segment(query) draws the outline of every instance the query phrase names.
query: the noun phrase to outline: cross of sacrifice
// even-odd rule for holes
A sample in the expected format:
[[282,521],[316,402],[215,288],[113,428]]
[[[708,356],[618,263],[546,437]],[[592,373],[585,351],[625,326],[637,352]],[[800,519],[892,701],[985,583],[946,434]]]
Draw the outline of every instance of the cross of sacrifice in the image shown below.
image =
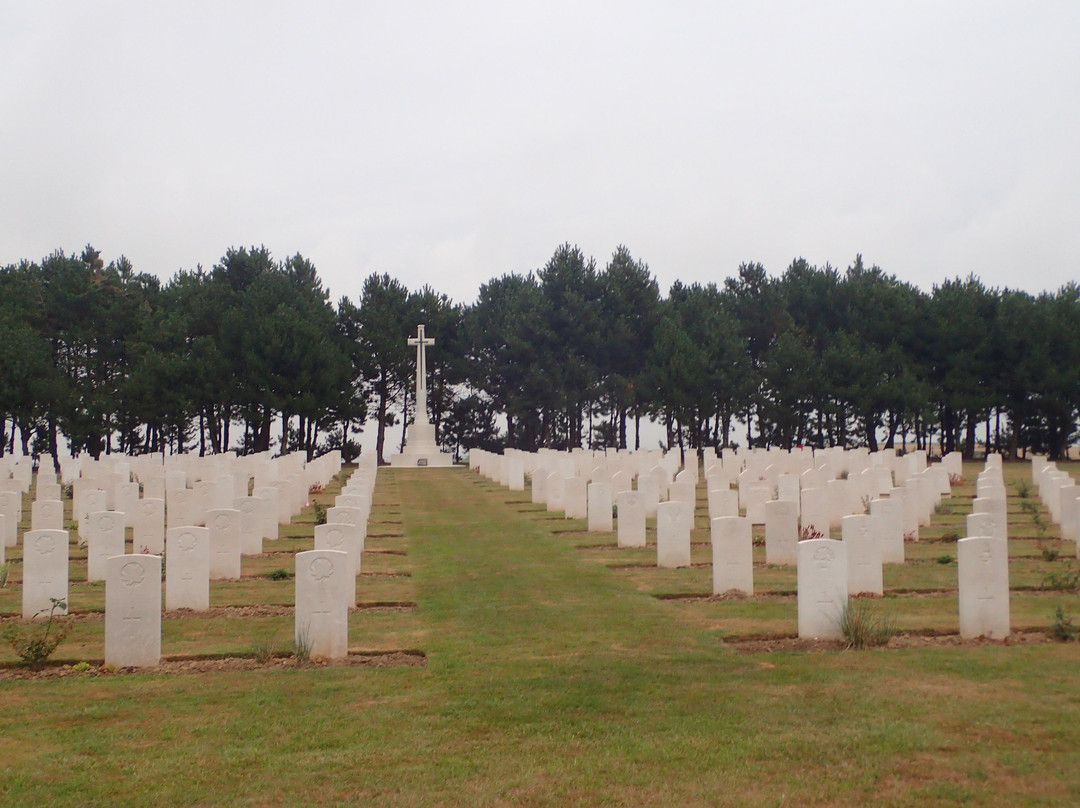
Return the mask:
[[426,351],[426,347],[435,344],[434,338],[425,338],[425,325],[417,325],[418,330],[417,337],[408,339],[408,345],[417,347],[416,398],[417,420],[427,421]]

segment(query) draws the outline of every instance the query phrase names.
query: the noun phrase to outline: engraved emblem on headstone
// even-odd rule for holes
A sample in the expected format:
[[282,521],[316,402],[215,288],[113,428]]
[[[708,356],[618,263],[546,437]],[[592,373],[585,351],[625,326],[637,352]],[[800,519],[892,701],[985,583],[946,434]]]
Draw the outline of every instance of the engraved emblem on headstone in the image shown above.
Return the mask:
[[328,559],[324,557],[314,559],[311,563],[309,568],[312,576],[315,580],[321,583],[333,575],[334,571],[333,563]]
[[121,581],[129,588],[141,585],[144,579],[145,574],[142,565],[133,561],[127,563],[121,568],[120,575]]

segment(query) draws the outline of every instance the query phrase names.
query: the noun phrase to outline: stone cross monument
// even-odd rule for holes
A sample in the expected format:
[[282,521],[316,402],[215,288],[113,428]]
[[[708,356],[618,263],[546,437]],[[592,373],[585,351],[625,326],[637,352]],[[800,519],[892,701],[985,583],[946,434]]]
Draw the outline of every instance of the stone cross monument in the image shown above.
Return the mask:
[[408,339],[408,344],[417,348],[416,372],[416,422],[428,422],[427,404],[426,363],[426,347],[435,343],[434,338],[425,338],[425,326],[421,324],[417,326],[418,330],[417,337]]
[[408,339],[408,345],[416,347],[417,351],[416,386],[416,410],[414,422],[407,428],[405,446],[401,454],[391,456],[390,461],[393,467],[435,467],[452,465],[452,456],[448,453],[440,451],[436,441],[434,425],[430,423],[427,410],[427,383],[426,348],[436,341],[425,336],[425,326],[421,324],[417,328],[417,337]]

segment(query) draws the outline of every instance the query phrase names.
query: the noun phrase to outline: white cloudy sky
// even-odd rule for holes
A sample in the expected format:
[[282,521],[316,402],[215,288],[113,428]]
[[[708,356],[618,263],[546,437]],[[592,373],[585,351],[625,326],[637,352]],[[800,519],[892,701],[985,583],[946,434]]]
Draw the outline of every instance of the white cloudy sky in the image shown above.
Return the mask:
[[844,268],[856,255],[926,289],[944,278],[976,272],[988,285],[1050,290],[1075,277],[1080,235],[1080,10],[1078,2],[739,2],[546,0],[542,2],[30,2],[0,0],[0,265],[92,244],[109,260],[125,253],[140,270],[168,278],[178,269],[213,265],[229,246],[265,244],[281,259],[298,251],[314,261],[334,297],[358,297],[364,276],[387,271],[414,289],[426,283],[464,303],[492,276],[540,268],[562,242],[576,243],[602,266],[620,242],[648,264],[666,291],[672,281],[720,281],[750,259],[779,275],[795,256]]

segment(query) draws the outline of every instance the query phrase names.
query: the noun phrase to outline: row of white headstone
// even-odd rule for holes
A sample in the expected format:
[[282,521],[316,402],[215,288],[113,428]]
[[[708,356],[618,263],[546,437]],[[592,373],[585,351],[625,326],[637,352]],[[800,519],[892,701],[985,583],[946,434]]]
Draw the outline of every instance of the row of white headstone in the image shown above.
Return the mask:
[[[149,552],[125,553],[125,513],[117,511],[92,511],[79,524],[88,546],[88,579],[106,581],[106,662],[120,666],[156,665],[160,657],[160,632],[162,555]],[[164,513],[153,521],[162,531],[161,551],[165,551],[165,610],[209,608],[209,580],[240,578],[240,556],[262,553],[261,525],[273,524],[276,538],[279,513],[276,497],[247,497],[256,507],[182,511],[186,517],[201,524],[184,524],[164,530]],[[70,538],[61,521],[60,527],[34,528],[24,533],[22,615],[28,619],[48,614],[56,601],[67,603]],[[363,545],[375,472],[366,463],[364,473],[354,475],[352,496],[338,497],[338,507],[328,509],[329,524],[317,527],[323,543],[342,545],[343,571],[359,569],[359,556]],[[302,485],[305,499],[311,485],[323,486],[340,468],[340,456],[335,453],[301,466],[301,480],[290,474],[291,486],[273,486],[274,494],[288,494]],[[320,654],[328,647],[318,624],[311,632],[306,626],[298,634],[315,636]],[[355,605],[355,573],[353,588],[345,588],[343,608]],[[48,472],[38,481],[47,496],[60,495],[51,489]],[[136,548],[151,535],[138,533],[138,520],[133,528]],[[83,492],[91,501],[105,490],[90,489]],[[38,500],[57,506],[63,514],[62,500]],[[254,529],[242,530],[249,515]],[[228,481],[217,478],[221,487],[230,489]],[[338,584],[349,576],[342,573],[334,581]],[[298,564],[298,573],[310,568]],[[6,529],[10,516],[1,520]],[[299,573],[296,586],[303,586]],[[4,558],[0,542],[0,564]],[[364,493],[365,481],[371,485]]]
[[1040,499],[1048,510],[1052,521],[1060,525],[1062,539],[1073,541],[1076,545],[1076,555],[1080,559],[1080,488],[1068,472],[1060,470],[1054,462],[1049,461],[1043,456],[1032,457],[1032,483],[1036,487]]
[[[948,455],[940,465],[928,466],[922,453],[902,459],[890,453],[848,455],[830,449],[826,461],[798,474],[782,469],[808,464],[804,452],[793,462],[777,452],[762,453],[769,464],[753,454],[738,463],[705,459],[714,595],[732,591],[753,596],[752,526],[764,524],[766,564],[797,565],[799,632],[802,637],[837,638],[840,633],[840,619],[850,596],[883,594],[883,563],[904,563],[905,534],[917,540],[919,524],[929,524],[932,513],[962,472],[959,454]],[[977,484],[976,512],[967,518],[967,536],[958,546],[961,635],[1001,638],[1009,634],[1007,529],[1000,459],[990,459]],[[611,473],[605,456],[540,457],[514,452],[504,456],[482,453],[470,458],[470,465],[489,478],[515,489],[519,471],[531,473],[533,502],[546,502],[549,511],[563,509],[568,518],[587,518],[589,531],[612,531],[612,476],[620,487],[632,481],[633,461],[625,460]],[[657,460],[646,472],[636,474],[637,489],[620,490],[614,495],[619,547],[645,547],[645,515],[655,512],[658,567],[689,567],[697,497],[697,469],[692,467],[668,477],[674,463],[650,455],[636,463],[639,469]],[[579,476],[565,477],[596,461],[588,482]],[[828,538],[839,520],[841,541]],[[830,473],[847,474],[846,478],[827,478]],[[657,501],[665,488],[668,501]]]
[[[240,474],[218,476],[216,470],[231,468],[230,459],[211,458],[204,465],[214,467],[213,485],[207,489],[215,498],[194,498],[192,489],[178,487],[186,482],[187,472],[175,470],[165,499],[136,497],[131,504],[135,519],[129,519],[127,512],[105,509],[123,488],[139,493],[139,482],[123,479],[132,472],[121,462],[122,472],[107,477],[76,480],[73,485],[73,512],[78,522],[79,541],[87,545],[87,580],[105,580],[107,558],[125,553],[125,527],[132,526],[134,550],[142,554],[163,554],[168,548],[166,609],[208,607],[208,580],[240,578],[240,556],[261,554],[263,538],[277,538],[283,502],[290,507],[286,522],[304,506],[311,484],[323,485],[340,467],[340,456],[335,453],[303,465],[285,481],[230,500],[230,506],[206,508],[205,505],[222,505],[237,489],[237,479],[246,486],[250,479]],[[69,542],[60,485],[51,471],[39,472],[31,509],[31,527],[22,538],[24,547],[22,614],[25,620],[49,611],[53,600],[67,602]],[[22,519],[22,494],[13,478],[0,481],[0,504],[5,546],[14,546],[18,539],[16,526]],[[197,474],[202,463],[187,464]],[[195,477],[196,484],[211,482]],[[89,488],[102,483],[106,488]]]

